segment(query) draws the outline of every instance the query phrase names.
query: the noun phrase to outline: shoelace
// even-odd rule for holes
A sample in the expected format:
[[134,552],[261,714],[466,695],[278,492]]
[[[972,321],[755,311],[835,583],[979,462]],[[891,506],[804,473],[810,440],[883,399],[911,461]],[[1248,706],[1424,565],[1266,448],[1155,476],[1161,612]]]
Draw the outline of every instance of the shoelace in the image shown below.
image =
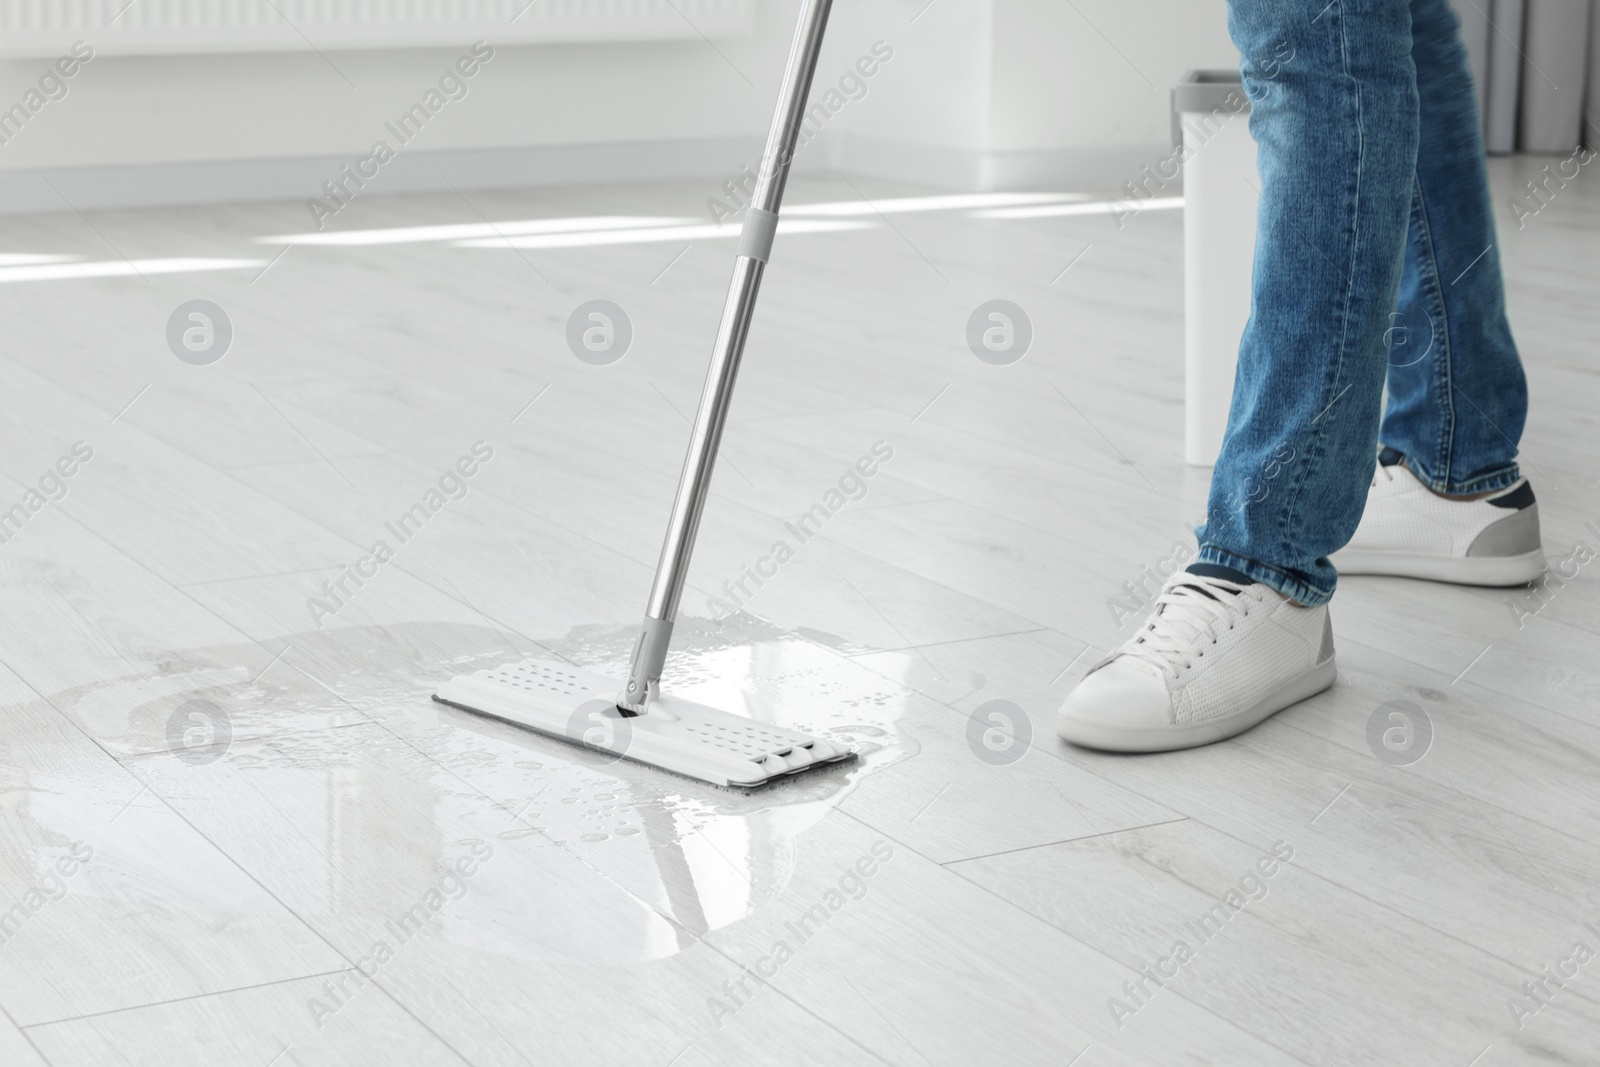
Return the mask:
[[1181,572],[1168,579],[1144,628],[1108,657],[1127,656],[1152,664],[1165,672],[1191,668],[1209,646],[1216,644],[1222,631],[1232,627],[1261,603],[1258,595],[1249,588],[1222,579],[1199,576]]

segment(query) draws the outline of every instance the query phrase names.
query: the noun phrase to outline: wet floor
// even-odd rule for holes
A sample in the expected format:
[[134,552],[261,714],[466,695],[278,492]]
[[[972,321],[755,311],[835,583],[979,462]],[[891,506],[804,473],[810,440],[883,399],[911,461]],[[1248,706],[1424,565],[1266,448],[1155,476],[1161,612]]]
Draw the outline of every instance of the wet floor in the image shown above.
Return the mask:
[[[666,957],[769,904],[790,881],[802,835],[869,775],[917,753],[917,742],[897,729],[907,690],[859,668],[841,679],[838,656],[817,643],[742,614],[721,623],[690,622],[681,628],[669,670],[678,692],[751,718],[810,731],[851,747],[858,759],[751,790],[721,789],[436,704],[429,697],[442,680],[504,660],[503,635],[483,627],[418,624],[305,632],[284,638],[282,653],[263,671],[257,646],[213,648],[176,653],[161,674],[129,677],[50,695],[47,701],[128,766],[151,792],[128,801],[129,813],[169,806],[231,856],[247,852],[269,861],[272,893],[300,915],[374,930],[434,886],[464,849],[480,848],[517,859],[497,866],[538,875],[519,891],[536,904],[537,924],[496,924],[495,951],[531,958],[617,966]],[[206,891],[103,843],[94,870],[116,895],[141,884],[145,903]],[[52,822],[48,812],[84,803],[93,783],[56,779],[46,793],[61,799],[40,805],[40,787],[17,782],[18,812],[37,841],[73,841],[81,821]],[[551,653],[593,669],[625,672],[634,634],[586,630],[538,643]],[[445,915],[445,929],[465,934],[496,914],[489,878],[463,880]],[[513,883],[497,906],[517,915]],[[353,662],[361,668],[329,672],[325,664]]]

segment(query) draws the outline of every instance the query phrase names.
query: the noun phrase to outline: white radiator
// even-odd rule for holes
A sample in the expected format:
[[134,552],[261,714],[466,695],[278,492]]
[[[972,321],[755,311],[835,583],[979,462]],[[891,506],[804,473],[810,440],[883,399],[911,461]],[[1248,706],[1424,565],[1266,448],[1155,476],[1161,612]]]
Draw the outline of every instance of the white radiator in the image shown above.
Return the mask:
[[689,39],[746,36],[753,30],[752,0],[523,0],[0,0],[0,57],[41,57],[62,54],[77,40],[87,41],[99,55],[132,55],[253,51],[318,50],[456,46],[482,38],[492,45],[549,42]]

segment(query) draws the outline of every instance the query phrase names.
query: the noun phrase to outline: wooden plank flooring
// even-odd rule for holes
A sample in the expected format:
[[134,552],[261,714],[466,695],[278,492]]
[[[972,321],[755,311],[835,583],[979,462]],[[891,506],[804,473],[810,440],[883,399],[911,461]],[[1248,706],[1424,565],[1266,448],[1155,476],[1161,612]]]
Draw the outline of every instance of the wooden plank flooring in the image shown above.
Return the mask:
[[[545,740],[433,704],[432,687],[456,673],[539,653],[615,671],[625,663],[658,549],[734,246],[726,240],[519,251],[420,243],[282,248],[255,239],[304,230],[301,205],[269,203],[13,218],[0,252],[254,259],[271,267],[122,279],[0,282],[0,506],[19,500],[79,440],[95,453],[0,551],[0,1063],[21,1065],[546,1064],[1478,1065],[1593,1064],[1600,1025],[1600,963],[1588,963],[1540,1004],[1523,990],[1583,943],[1600,950],[1600,602],[1589,563],[1528,615],[1523,593],[1353,578],[1334,600],[1340,682],[1235,741],[1183,754],[1118,759],[1057,744],[1054,705],[1127,626],[1109,603],[1178,542],[1204,506],[1208,473],[1182,466],[1181,212],[996,221],[962,210],[905,213],[856,231],[783,237],[767,278],[668,673],[688,695],[847,739],[864,753],[855,767],[739,796],[627,764],[595,765]],[[1552,559],[1600,542],[1596,345],[1600,192],[1581,178],[1521,230],[1501,220],[1513,318],[1534,396],[1524,450]],[[336,221],[350,229],[602,215],[698,217],[710,189],[682,183],[362,199]],[[970,310],[999,296],[1024,306],[1036,330],[1032,351],[1008,368],[979,363],[964,344]],[[591,367],[566,349],[566,316],[595,296],[625,307],[635,340],[620,363]],[[191,367],[166,349],[166,317],[194,297],[226,309],[236,340],[220,363]],[[1434,738],[1421,762],[1393,767],[1368,748],[1367,719],[1392,700],[1425,710]],[[495,453],[413,537],[388,528],[479,440]],[[894,455],[803,543],[787,528],[881,440]],[[395,556],[327,618],[310,601],[382,538]],[[1005,762],[975,742],[997,700],[1032,733]],[[843,180],[800,178],[792,204],[857,199]],[[781,538],[795,556],[757,587],[743,576]],[[1147,976],[1178,940],[1195,940],[1193,959],[1158,985]],[[1247,901],[1206,937],[1193,932],[1231,890]],[[1539,160],[1494,162],[1496,187],[1513,190]],[[1250,873],[1276,847],[1293,853],[1263,879]],[[923,192],[866,183],[875,199]]]

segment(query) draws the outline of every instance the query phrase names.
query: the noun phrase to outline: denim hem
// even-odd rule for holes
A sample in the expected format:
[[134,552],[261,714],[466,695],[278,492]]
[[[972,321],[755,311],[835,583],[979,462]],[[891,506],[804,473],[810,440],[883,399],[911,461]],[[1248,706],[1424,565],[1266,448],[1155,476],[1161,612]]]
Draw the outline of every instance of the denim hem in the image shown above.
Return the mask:
[[1262,583],[1302,605],[1315,606],[1329,602],[1334,592],[1332,585],[1325,589],[1314,587],[1292,573],[1283,569],[1267,565],[1232,553],[1215,545],[1205,544],[1200,547],[1197,562],[1216,564],[1237,570]]
[[1437,493],[1449,496],[1467,496],[1494,491],[1508,487],[1521,479],[1520,469],[1514,462],[1498,471],[1477,477],[1466,482],[1452,482],[1448,479],[1436,478],[1418,464],[1411,455],[1402,457],[1401,462],[1422,484]]

